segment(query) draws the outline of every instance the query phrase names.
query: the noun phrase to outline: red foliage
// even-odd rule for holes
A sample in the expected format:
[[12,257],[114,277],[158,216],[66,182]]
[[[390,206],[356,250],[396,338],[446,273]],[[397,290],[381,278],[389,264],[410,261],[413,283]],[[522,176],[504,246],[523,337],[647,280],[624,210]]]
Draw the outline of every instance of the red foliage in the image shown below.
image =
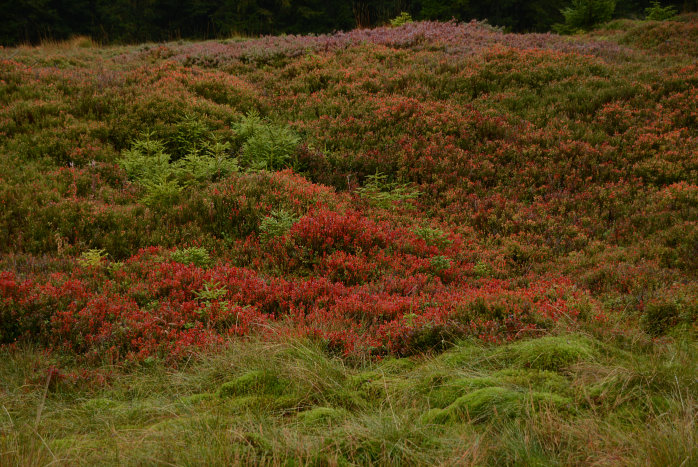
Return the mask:
[[[0,317],[16,322],[12,335],[2,335],[5,343],[29,335],[54,347],[67,349],[90,358],[135,359],[157,356],[175,361],[192,349],[221,343],[226,335],[244,335],[256,329],[262,331],[273,322],[275,331],[321,337],[332,348],[346,355],[357,354],[409,353],[424,346],[438,346],[441,340],[470,335],[493,341],[512,338],[532,330],[544,329],[563,317],[573,321],[578,313],[570,305],[583,295],[570,281],[560,279],[541,281],[518,287],[507,281],[493,280],[471,285],[444,286],[438,277],[415,275],[399,281],[393,275],[369,283],[354,275],[348,282],[363,285],[351,285],[322,278],[295,279],[265,278],[249,269],[221,265],[208,269],[166,261],[167,252],[160,249],[141,250],[110,278],[106,266],[96,272],[90,268],[77,270],[69,276],[53,275],[48,282],[20,281],[11,273],[2,273]],[[330,245],[371,247],[379,237],[385,243],[386,235],[360,233],[355,224],[349,224],[354,235],[337,235],[337,230],[329,229],[325,237],[310,227],[309,245],[320,245],[323,254]],[[337,249],[323,264],[332,277],[361,270],[347,268],[348,253]],[[435,328],[444,330],[427,342],[414,343],[420,333]],[[295,232],[309,232],[303,226],[311,223],[300,226]],[[333,238],[341,238],[337,244],[329,241]],[[345,221],[352,216],[337,216]]]

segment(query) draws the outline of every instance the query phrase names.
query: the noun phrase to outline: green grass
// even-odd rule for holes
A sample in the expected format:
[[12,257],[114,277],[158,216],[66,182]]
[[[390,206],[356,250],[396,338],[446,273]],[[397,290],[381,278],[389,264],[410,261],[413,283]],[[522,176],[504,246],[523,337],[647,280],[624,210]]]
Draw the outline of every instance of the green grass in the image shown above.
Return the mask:
[[[308,342],[232,342],[223,353],[197,355],[176,370],[154,361],[137,367],[100,367],[94,373],[70,378],[70,357],[26,348],[2,351],[0,367],[0,465],[108,465],[246,463],[345,465],[451,464],[482,465],[587,465],[591,463],[623,465],[695,465],[698,461],[697,433],[698,385],[694,378],[698,357],[694,342],[681,340],[648,346],[625,342],[615,337],[595,338],[580,331],[496,347],[466,340],[440,356],[425,356],[349,366]],[[60,365],[63,376],[47,376],[54,365]]]

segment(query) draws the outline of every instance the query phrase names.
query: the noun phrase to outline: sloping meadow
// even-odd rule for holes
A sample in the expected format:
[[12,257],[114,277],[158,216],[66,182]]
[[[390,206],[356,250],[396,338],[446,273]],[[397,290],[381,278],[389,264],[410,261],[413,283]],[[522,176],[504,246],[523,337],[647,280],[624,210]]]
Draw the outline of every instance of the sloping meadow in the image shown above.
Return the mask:
[[622,322],[655,337],[695,328],[698,243],[698,90],[698,68],[687,56],[600,40],[542,35],[509,35],[480,23],[416,23],[330,35],[79,49],[7,48],[0,63],[0,173],[0,344],[27,342],[65,351],[89,362],[160,359],[175,365],[197,350],[224,344],[230,336],[305,336],[319,343],[326,352],[351,360],[442,351],[467,336],[495,343],[547,334],[550,330],[591,326],[603,333]]

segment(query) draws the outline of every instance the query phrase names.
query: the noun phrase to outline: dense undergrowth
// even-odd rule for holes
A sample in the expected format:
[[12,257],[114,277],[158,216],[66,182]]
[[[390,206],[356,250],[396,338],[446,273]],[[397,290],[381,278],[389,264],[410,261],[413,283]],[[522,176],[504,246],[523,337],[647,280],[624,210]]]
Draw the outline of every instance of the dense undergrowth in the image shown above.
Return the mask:
[[73,462],[203,462],[207,459],[283,463],[290,459],[322,463],[447,463],[696,464],[696,318],[698,314],[698,104],[695,16],[665,22],[615,22],[586,36],[512,35],[481,24],[423,23],[329,35],[100,48],[21,48],[0,50],[0,342],[3,346],[0,454],[8,463]]

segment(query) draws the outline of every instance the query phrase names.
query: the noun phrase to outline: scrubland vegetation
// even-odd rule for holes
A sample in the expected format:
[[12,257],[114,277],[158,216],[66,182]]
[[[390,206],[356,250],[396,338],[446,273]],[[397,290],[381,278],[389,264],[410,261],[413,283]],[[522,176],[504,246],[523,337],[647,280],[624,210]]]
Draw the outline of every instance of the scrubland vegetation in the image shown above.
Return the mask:
[[506,34],[485,24],[420,22],[328,35],[99,47],[88,39],[0,51],[0,464],[262,464],[667,465],[698,465],[698,351],[696,344],[698,297],[698,19],[687,14],[668,21],[614,21],[583,35]]

